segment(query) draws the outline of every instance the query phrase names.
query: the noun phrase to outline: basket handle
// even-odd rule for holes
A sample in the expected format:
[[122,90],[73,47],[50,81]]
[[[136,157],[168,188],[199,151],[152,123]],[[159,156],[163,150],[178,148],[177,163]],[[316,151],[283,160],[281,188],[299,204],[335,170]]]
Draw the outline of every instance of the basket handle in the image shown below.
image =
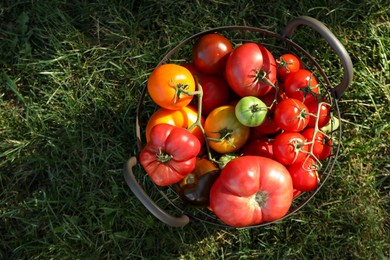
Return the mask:
[[168,225],[175,227],[180,227],[184,226],[189,223],[189,218],[186,214],[179,217],[175,217],[170,215],[157,206],[138,183],[133,173],[132,169],[137,163],[137,157],[132,157],[124,164],[124,176],[127,184],[135,195],[148,210],[157,218]]
[[306,16],[301,16],[296,18],[289,22],[282,33],[282,36],[286,38],[291,38],[292,35],[297,26],[302,25],[306,25],[310,27],[319,33],[330,45],[337,54],[342,64],[344,75],[342,82],[334,88],[335,99],[340,99],[344,92],[351,83],[353,78],[353,68],[351,59],[345,48],[335,36],[323,23],[319,21],[314,18]]

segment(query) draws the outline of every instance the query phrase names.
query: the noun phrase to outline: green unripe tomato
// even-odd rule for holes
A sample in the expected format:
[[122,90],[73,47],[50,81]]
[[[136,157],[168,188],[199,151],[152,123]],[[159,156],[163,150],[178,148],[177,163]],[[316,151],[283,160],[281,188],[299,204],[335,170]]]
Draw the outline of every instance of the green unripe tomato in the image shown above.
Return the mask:
[[331,120],[324,126],[320,128],[320,130],[326,133],[330,133],[330,132],[335,130],[339,128],[340,123],[338,118],[335,116],[331,116]]
[[264,121],[266,117],[268,111],[267,107],[263,101],[256,97],[252,96],[245,96],[239,100],[235,107],[235,114],[239,122],[244,125],[250,127],[255,127],[261,125]]

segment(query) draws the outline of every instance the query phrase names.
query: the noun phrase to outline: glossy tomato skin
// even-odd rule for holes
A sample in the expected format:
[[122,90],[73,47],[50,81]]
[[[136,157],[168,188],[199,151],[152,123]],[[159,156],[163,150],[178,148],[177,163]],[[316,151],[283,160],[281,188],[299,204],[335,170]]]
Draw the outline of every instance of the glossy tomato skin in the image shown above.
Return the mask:
[[233,152],[237,150],[243,146],[249,137],[250,131],[249,127],[242,125],[238,120],[235,115],[235,107],[232,105],[225,105],[217,108],[212,111],[207,117],[205,121],[204,129],[206,134],[208,138],[208,143],[211,149],[219,153],[228,153]]
[[251,128],[252,131],[255,136],[268,135],[274,134],[278,133],[281,129],[275,120],[274,113],[274,111],[268,111],[268,112],[264,121],[262,124],[256,127]]
[[[187,128],[194,124],[197,119],[198,113],[196,109],[190,106],[186,106],[181,109],[177,110],[172,110],[161,108],[154,112],[148,121],[146,128],[146,141],[149,142],[150,140],[150,134],[151,130],[154,126],[158,124],[165,123],[179,127],[183,128]],[[203,144],[205,139],[201,130],[198,126],[189,131],[197,137],[201,144]],[[205,118],[201,117],[201,124],[204,125],[204,119]]]
[[277,220],[284,216],[288,211],[291,205],[293,197],[293,189],[291,177],[285,166],[274,160],[265,157],[257,156],[243,156],[230,161],[221,172],[220,176],[216,181],[213,186],[210,193],[210,208],[222,221],[228,225],[236,227],[242,227],[260,224],[264,222],[269,222]]
[[230,53],[234,49],[231,43],[225,36],[215,33],[207,34],[198,39],[194,45],[192,52],[193,61],[196,67],[202,72],[207,74],[218,75],[223,75],[225,68],[227,59]]
[[272,88],[271,84],[275,84],[276,80],[276,62],[272,55],[264,46],[254,43],[244,43],[233,50],[228,59],[226,65],[225,77],[228,83],[231,87],[240,97],[251,96],[261,97],[268,93]]
[[185,129],[167,124],[158,124],[151,129],[151,139],[142,150],[139,157],[140,163],[156,185],[165,186],[178,182],[194,169],[197,155],[200,151],[201,147],[199,140]]
[[303,161],[307,157],[309,148],[307,144],[304,136],[299,133],[291,132],[284,132],[277,135],[274,141],[273,146],[273,152],[276,159],[281,163],[285,165],[291,165],[291,164]]
[[186,175],[183,179],[174,185],[175,189],[184,201],[185,202],[191,205],[201,207],[208,207],[209,203],[210,191],[212,186],[218,177],[220,173],[220,169],[213,163],[207,159],[197,157],[196,164],[194,170],[190,173]]
[[296,99],[292,98],[287,98],[289,99],[284,100],[278,104],[275,110],[274,118],[278,126],[283,130],[290,132],[299,132],[303,130],[308,124],[310,118],[309,111],[306,105],[302,102]]
[[[302,132],[302,136],[304,136],[309,144],[309,151],[312,151],[313,155],[319,160],[323,160],[330,156],[332,149],[332,140],[324,135],[324,134],[318,131],[316,133],[314,128],[307,128]],[[313,145],[312,150],[311,149],[311,145],[312,147]]]
[[319,178],[318,173],[316,167],[316,161],[310,157],[305,160],[301,162],[295,163],[291,165],[287,168],[291,176],[293,184],[294,189],[304,192],[308,192],[316,189],[319,183]]
[[296,55],[289,53],[285,53],[280,56],[280,57],[276,59],[277,67],[277,77],[279,81],[284,82],[287,76],[291,73],[293,73],[297,71],[303,66],[301,61]]
[[[190,70],[195,79],[198,91],[198,83],[201,85],[203,93],[202,102],[202,115],[207,116],[212,110],[229,102],[230,98],[231,89],[223,76],[215,75],[210,75],[203,73],[195,67],[194,63],[186,63],[181,65]],[[198,96],[196,96],[191,103],[193,106],[198,107]]]
[[252,96],[248,96],[241,98],[235,106],[235,114],[238,120],[244,125],[250,127],[254,127],[258,126],[264,122],[268,110],[266,105],[259,98]]
[[180,109],[185,106],[189,104],[193,98],[193,95],[188,95],[181,91],[178,94],[178,88],[187,92],[191,92],[195,91],[195,81],[190,71],[184,67],[176,64],[164,64],[157,67],[151,74],[148,79],[147,85],[147,89],[150,96],[155,103],[161,107],[168,109],[175,110]]
[[317,95],[319,94],[318,82],[316,78],[311,71],[305,69],[301,69],[297,71],[288,75],[284,83],[284,88],[286,95],[290,98],[294,98],[306,104],[318,99]]
[[274,157],[273,150],[273,145],[274,139],[272,139],[265,137],[261,137],[263,138],[259,138],[252,140],[248,140],[248,142],[239,150],[239,154],[246,155],[252,155],[266,157],[272,159],[277,159]]
[[[319,103],[317,101],[313,101],[309,103],[308,102],[307,107],[308,109],[310,114],[311,114],[309,119],[308,126],[311,127],[315,127],[316,123],[316,117],[319,116],[318,125],[319,128],[323,127],[328,124],[331,119],[331,114],[330,116],[331,109],[330,105],[327,103],[323,102]],[[319,114],[318,112],[319,109]]]

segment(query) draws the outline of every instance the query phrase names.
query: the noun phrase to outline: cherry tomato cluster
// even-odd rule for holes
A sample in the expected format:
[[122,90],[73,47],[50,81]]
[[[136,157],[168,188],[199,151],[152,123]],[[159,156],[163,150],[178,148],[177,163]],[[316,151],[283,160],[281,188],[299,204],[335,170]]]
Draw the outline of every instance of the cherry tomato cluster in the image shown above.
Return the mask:
[[316,189],[319,183],[319,169],[322,161],[331,155],[332,141],[325,129],[329,128],[331,117],[331,107],[313,73],[305,67],[300,58],[291,53],[284,53],[276,59],[264,45],[254,42],[244,42],[235,46],[222,34],[212,33],[201,37],[193,44],[191,61],[183,64],[166,63],[158,67],[151,73],[147,85],[148,92],[152,100],[160,107],[149,119],[146,129],[146,145],[140,153],[140,162],[156,184],[162,186],[173,185],[178,194],[189,204],[208,208],[225,223],[232,226],[248,226],[276,220],[285,215],[291,207],[293,198],[303,192],[308,192]]

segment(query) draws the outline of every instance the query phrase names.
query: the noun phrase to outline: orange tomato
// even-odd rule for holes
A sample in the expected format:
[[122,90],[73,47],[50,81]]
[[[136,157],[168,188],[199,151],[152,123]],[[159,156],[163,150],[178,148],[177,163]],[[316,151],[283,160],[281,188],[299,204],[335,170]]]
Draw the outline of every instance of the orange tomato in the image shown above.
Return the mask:
[[205,121],[204,129],[206,134],[208,138],[208,143],[210,147],[217,152],[222,153],[228,153],[233,152],[239,149],[245,144],[249,137],[250,132],[250,128],[241,124],[238,120],[235,115],[235,107],[232,105],[225,105],[217,108],[212,111],[207,117]]
[[195,91],[196,84],[194,79],[190,71],[186,68],[182,66],[174,64],[163,64],[154,70],[149,77],[147,84],[147,89],[150,96],[155,103],[161,107],[168,109],[175,110],[181,109],[189,104],[193,98],[193,95],[189,95],[184,92],[191,92]]
[[[190,106],[186,106],[178,110],[172,110],[161,108],[154,112],[148,121],[146,128],[146,139],[148,143],[150,139],[150,132],[153,127],[158,124],[165,123],[179,127],[185,128],[189,127],[195,123],[197,119],[198,113],[196,109]],[[204,136],[201,130],[198,126],[189,131],[196,136],[203,145],[204,140]],[[201,116],[201,124],[203,125],[205,120]]]

